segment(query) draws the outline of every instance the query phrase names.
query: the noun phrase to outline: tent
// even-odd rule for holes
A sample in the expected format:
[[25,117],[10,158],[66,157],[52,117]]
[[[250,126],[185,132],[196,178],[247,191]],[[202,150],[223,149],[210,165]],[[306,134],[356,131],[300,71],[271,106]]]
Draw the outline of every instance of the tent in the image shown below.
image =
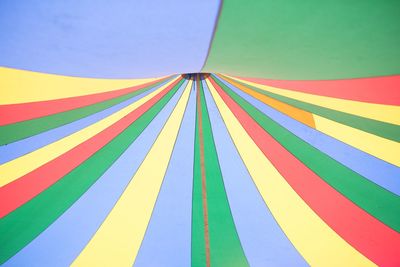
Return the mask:
[[342,266],[400,266],[400,18],[400,2],[395,0],[334,1],[202,0],[41,1],[21,1],[2,0],[0,7],[0,265],[5,266]]

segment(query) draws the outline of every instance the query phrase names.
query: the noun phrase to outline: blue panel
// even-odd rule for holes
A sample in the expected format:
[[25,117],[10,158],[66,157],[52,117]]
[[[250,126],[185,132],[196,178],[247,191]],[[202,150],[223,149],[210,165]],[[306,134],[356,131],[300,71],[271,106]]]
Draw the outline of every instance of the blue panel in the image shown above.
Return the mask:
[[0,4],[0,66],[4,66],[35,71],[85,77],[124,78],[156,77],[176,73],[200,71],[205,61],[219,7],[220,0],[134,0],[108,1],[104,0],[92,1],[88,0],[70,1],[30,0],[26,1],[2,0]]

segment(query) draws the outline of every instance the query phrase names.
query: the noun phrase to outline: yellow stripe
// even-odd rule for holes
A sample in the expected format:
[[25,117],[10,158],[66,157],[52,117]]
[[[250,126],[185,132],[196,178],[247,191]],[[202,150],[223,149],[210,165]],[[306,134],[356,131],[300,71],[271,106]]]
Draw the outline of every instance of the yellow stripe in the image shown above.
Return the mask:
[[226,105],[211,84],[207,79],[207,83],[210,90],[231,136],[247,168],[264,200],[275,218],[285,233],[296,248],[311,266],[374,266],[374,264],[357,251],[332,230],[327,224],[323,222],[319,216],[313,212],[309,206],[302,200],[267,159],[262,152],[252,140]]
[[120,89],[137,85],[157,80],[155,78],[145,79],[99,79],[72,77],[34,72],[0,67],[0,105],[9,104],[31,102],[41,101],[71,97],[98,93]]
[[249,85],[254,86],[265,91],[277,94],[301,101],[327,108],[340,111],[351,114],[384,122],[400,125],[400,107],[396,106],[379,104],[368,103],[356,101],[334,98],[310,94],[284,89],[258,84],[256,83],[225,75],[226,76]]
[[0,166],[0,187],[13,181],[59,156],[92,137],[113,124],[149,100],[176,80],[176,78],[161,87],[155,91],[149,94],[130,105],[100,121],[89,126],[75,133],[39,149],[1,165]]
[[134,262],[149,221],[172,153],[175,142],[189,97],[192,81],[189,81],[178,103],[154,144],[123,194],[97,232],[81,253],[72,264],[72,266],[131,266]]
[[314,114],[314,122],[315,120],[316,129],[328,135],[376,157],[400,167],[400,159],[399,155],[400,147],[400,143],[383,138],[345,125],[336,122],[322,117]]

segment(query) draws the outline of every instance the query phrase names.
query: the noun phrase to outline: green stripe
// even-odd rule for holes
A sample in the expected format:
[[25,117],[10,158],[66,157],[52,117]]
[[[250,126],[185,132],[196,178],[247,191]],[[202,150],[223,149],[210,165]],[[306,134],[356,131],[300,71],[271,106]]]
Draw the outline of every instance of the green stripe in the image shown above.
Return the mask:
[[206,266],[205,233],[203,215],[202,192],[202,182],[200,167],[200,155],[199,138],[198,119],[198,114],[196,111],[195,145],[194,143],[194,165],[192,201],[192,228],[191,251],[191,256],[192,266],[197,267],[202,267]]
[[109,143],[98,151],[92,156],[53,185],[31,200],[5,217],[0,222],[0,264],[3,263],[25,246],[43,231],[64,212],[83,194],[93,185],[136,139],[153,119],[161,110],[177,91],[184,81],[182,79],[167,95],[160,100],[126,129]]
[[[201,97],[201,107],[203,120],[204,154],[206,176],[207,194],[208,219],[210,240],[210,250],[211,266],[248,266],[247,260],[244,254],[236,229],[231,212],[224,185],[217,155],[207,108],[205,101],[202,85],[200,83]],[[201,186],[201,181],[200,170],[195,171],[195,186]],[[201,187],[194,190],[197,194],[193,202],[201,200]],[[196,144],[196,159],[199,159],[199,148]],[[204,262],[192,262],[194,266],[203,265]],[[193,207],[198,207],[199,203],[193,203]],[[198,210],[196,219],[199,219],[200,212]],[[199,168],[199,162],[196,162],[196,167]],[[201,222],[197,222],[193,227],[197,226]],[[196,239],[191,242],[196,242]],[[200,228],[195,230],[201,230]]]
[[395,230],[400,232],[400,197],[384,189],[336,161],[299,138],[286,129],[275,122],[234,92],[219,80],[215,79],[216,82],[267,132],[292,154],[330,185],[367,212]]
[[3,126],[0,126],[0,145],[11,143],[43,132],[72,122],[88,116],[120,103],[146,91],[164,82],[164,80],[155,84],[125,95],[91,105],[47,116]]
[[252,0],[244,4],[243,0],[230,0],[222,2],[222,8],[208,58],[203,71],[250,77],[259,77],[275,79],[303,80],[352,78],[400,74],[400,25],[399,21],[400,1],[396,0],[377,1],[373,0],[351,1],[347,0],[325,1],[318,0],[298,1]]
[[242,82],[236,81],[241,84],[254,90],[255,91],[280,101],[315,114],[358,129],[381,137],[395,141],[400,142],[400,126],[388,123],[366,118],[354,115],[339,111],[326,108],[316,105],[307,103],[287,97],[279,95],[274,93],[268,92],[251,85],[246,84]]

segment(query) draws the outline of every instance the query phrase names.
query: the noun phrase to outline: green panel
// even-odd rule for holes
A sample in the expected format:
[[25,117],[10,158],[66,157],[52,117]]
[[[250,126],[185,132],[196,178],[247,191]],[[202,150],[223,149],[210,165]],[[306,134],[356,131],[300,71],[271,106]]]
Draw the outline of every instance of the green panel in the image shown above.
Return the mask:
[[[210,252],[211,266],[248,266],[247,260],[241,245],[232,216],[223,181],[216,150],[204,95],[203,89],[200,83],[201,100],[204,146],[204,158],[207,192],[208,222],[209,228]],[[193,218],[193,231],[203,231],[194,235],[192,240],[192,249],[194,246],[197,250],[192,252],[192,266],[204,266],[205,260],[205,248],[199,248],[200,245],[205,246],[204,237],[199,236],[204,234],[204,226],[199,226],[200,222],[204,224],[203,219],[202,208],[196,211],[195,208],[201,206],[201,178],[199,156],[200,156],[199,145],[199,133],[196,127],[195,164],[194,188],[193,205],[193,214],[197,216]],[[197,252],[202,255],[193,255]],[[197,242],[200,244],[193,244]]]
[[177,91],[184,81],[182,79],[171,91],[141,116],[119,135],[92,156],[53,185],[31,200],[6,216],[0,220],[0,265],[25,246],[49,226],[54,221],[60,216],[93,185],[136,139],[143,131],[152,120],[161,110]]
[[192,226],[191,259],[193,267],[202,267],[206,266],[205,233],[203,214],[202,195],[202,187],[200,165],[200,157],[199,138],[198,119],[198,115],[196,112],[196,121],[194,155],[194,167],[193,182],[192,205]]
[[294,0],[289,1],[255,0],[248,1],[234,0],[225,0],[222,5],[222,9],[208,59],[202,71],[225,73],[242,76],[281,79],[335,79],[400,74],[400,0],[340,0],[332,1],[310,0],[306,1]]

